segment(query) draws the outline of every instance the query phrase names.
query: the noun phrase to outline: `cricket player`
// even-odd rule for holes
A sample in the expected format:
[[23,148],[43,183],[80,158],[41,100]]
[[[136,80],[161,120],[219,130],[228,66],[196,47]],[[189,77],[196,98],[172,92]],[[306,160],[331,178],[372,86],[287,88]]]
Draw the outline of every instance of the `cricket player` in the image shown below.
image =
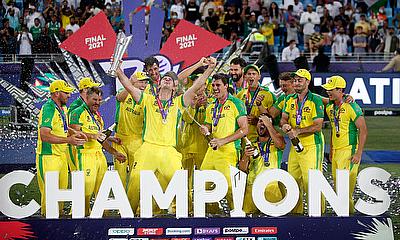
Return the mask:
[[85,177],[85,214],[90,216],[90,201],[93,195],[96,196],[107,168],[107,162],[104,154],[102,150],[103,147],[117,159],[120,161],[126,161],[126,157],[109,145],[110,144],[106,141],[106,135],[102,133],[104,126],[103,119],[98,111],[102,97],[102,92],[100,88],[96,87],[92,87],[87,90],[86,102],[76,109],[71,114],[70,125],[73,129],[84,132],[88,140],[85,144],[77,147],[77,166],[79,171],[84,171]]
[[245,104],[248,123],[249,129],[248,137],[251,142],[255,142],[257,138],[257,124],[260,113],[267,113],[269,108],[273,105],[276,100],[275,96],[265,87],[261,86],[259,82],[261,78],[260,69],[255,64],[250,64],[244,68],[244,77],[246,82],[248,82],[249,86],[238,93],[237,97],[242,100]]
[[[79,132],[72,131],[73,133],[68,135],[69,128],[66,104],[70,96],[70,94],[74,89],[62,80],[56,80],[51,83],[49,88],[51,95],[50,99],[43,105],[39,115],[38,134],[36,153],[36,167],[38,171],[38,183],[41,196],[41,213],[44,217],[46,213],[45,186],[45,174],[49,171],[59,171],[59,185],[60,189],[66,189],[68,186],[68,170],[67,157],[68,151],[67,144],[76,145],[83,145],[87,140],[86,136]],[[62,209],[64,204],[60,203],[60,212]]]
[[[241,138],[245,136],[248,132],[248,126],[245,107],[242,101],[228,93],[228,83],[229,77],[224,74],[214,74],[212,84],[215,101],[207,107],[205,123],[201,128],[203,134],[211,133],[213,138],[210,142],[205,157],[201,166],[201,170],[216,170],[221,172],[226,178],[228,185],[228,192],[226,196],[229,205],[232,210],[232,195],[230,175],[230,166],[236,167],[238,162],[241,148]],[[210,204],[207,209],[207,212],[212,213],[218,213],[218,206],[215,204]]]
[[[116,121],[115,136],[122,141],[119,143],[113,142],[112,145],[115,149],[123,154],[127,157],[127,161],[121,162],[114,158],[114,167],[118,172],[124,186],[127,187],[127,177],[130,170],[133,166],[134,160],[134,154],[138,148],[142,145],[142,137],[143,121],[144,117],[142,108],[125,89],[121,89],[119,93],[116,96],[116,108],[115,123]],[[136,72],[131,76],[130,81],[134,86],[142,91],[144,91],[150,79],[144,72]]]
[[332,128],[331,135],[330,156],[332,164],[332,173],[335,185],[336,183],[336,169],[344,170],[343,169],[349,170],[350,176],[350,184],[349,199],[350,213],[354,213],[354,202],[352,197],[356,183],[357,174],[362,154],[367,137],[367,128],[361,107],[356,102],[348,103],[344,101],[344,93],[346,86],[346,80],[340,76],[332,76],[327,83],[321,86],[327,91],[330,101],[326,108],[326,112],[329,118]]
[[[86,102],[87,94],[87,90],[92,87],[97,87],[101,84],[93,81],[91,78],[86,77],[81,79],[78,85],[79,93],[80,94],[78,98],[73,101],[70,105],[68,109],[68,116],[70,119],[72,111],[79,107]],[[73,145],[68,145],[68,162],[69,168],[71,172],[77,170],[77,160],[76,149]]]
[[[255,147],[260,155],[258,158],[252,158],[255,150],[253,147],[246,147],[240,161],[239,166],[249,166],[240,170],[248,172],[246,189],[243,210],[248,214],[253,214],[258,212],[258,211],[252,199],[252,189],[254,181],[258,175],[267,169],[277,169],[281,168],[282,157],[285,146],[285,142],[283,136],[273,127],[272,120],[267,114],[261,114],[257,126],[257,132],[258,136]],[[280,189],[278,182],[272,182],[266,187],[265,196],[269,202],[278,202],[283,199],[284,193]]]
[[230,77],[229,88],[232,88],[233,93],[232,94],[233,96],[237,96],[237,95],[241,90],[245,88],[247,83],[244,79],[244,75],[243,70],[247,65],[246,61],[239,57],[235,57],[237,58],[232,59],[230,63],[229,72]]
[[177,140],[177,128],[181,120],[181,116],[185,108],[192,102],[195,97],[197,92],[211,73],[215,65],[216,60],[213,58],[207,58],[208,67],[206,70],[183,95],[177,96],[174,95],[175,83],[178,78],[174,72],[167,72],[161,79],[159,87],[156,95],[148,94],[139,90],[139,89],[132,85],[121,69],[117,69],[117,75],[120,82],[137,103],[143,107],[144,114],[143,143],[134,156],[135,162],[130,175],[128,190],[128,195],[133,211],[136,212],[139,202],[139,182],[141,170],[151,170],[159,174],[158,178],[164,178],[168,184],[175,172],[182,168],[181,160],[183,156],[176,150]]
[[[281,125],[283,131],[291,138],[298,137],[305,150],[301,152],[296,152],[294,146],[291,147],[288,160],[288,171],[294,178],[297,182],[300,189],[300,193],[298,203],[292,212],[302,214],[303,212],[303,192],[308,193],[308,169],[314,169],[322,171],[322,165],[324,149],[324,139],[321,131],[323,122],[324,112],[324,107],[321,96],[311,93],[308,89],[311,79],[311,74],[305,69],[300,69],[295,72],[296,75],[293,81],[294,89],[296,93],[287,96],[282,113]],[[322,203],[322,211],[325,211],[325,201],[323,198]]]
[[278,97],[276,101],[273,105],[269,110],[269,114],[271,115],[274,120],[274,123],[279,124],[281,118],[281,114],[284,106],[285,100],[288,95],[296,93],[295,92],[293,86],[293,73],[289,72],[284,72],[279,75],[279,85],[283,93]]

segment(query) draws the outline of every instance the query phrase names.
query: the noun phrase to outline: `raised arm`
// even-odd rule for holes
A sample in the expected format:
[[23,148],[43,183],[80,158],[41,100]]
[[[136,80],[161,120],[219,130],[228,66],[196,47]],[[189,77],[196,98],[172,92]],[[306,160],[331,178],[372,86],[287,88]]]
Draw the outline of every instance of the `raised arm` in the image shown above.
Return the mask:
[[209,77],[213,70],[216,64],[216,59],[211,57],[208,60],[208,66],[206,70],[193,84],[184,94],[183,98],[185,106],[189,106],[193,100],[196,95],[196,93],[205,83],[208,77]]
[[283,137],[275,128],[272,123],[272,119],[267,116],[263,115],[259,117],[263,122],[265,126],[266,126],[271,137],[274,143],[276,148],[283,150],[285,147],[285,142]]
[[123,72],[121,69],[122,68],[118,68],[116,72],[117,73],[117,77],[118,79],[127,91],[133,98],[136,102],[139,102],[142,92],[137,88],[133,86],[133,85],[128,78]]
[[182,72],[178,74],[178,79],[183,80],[188,78],[193,72],[194,71],[198,68],[204,66],[206,66],[208,62],[207,58],[203,57],[201,60],[189,67],[185,68]]

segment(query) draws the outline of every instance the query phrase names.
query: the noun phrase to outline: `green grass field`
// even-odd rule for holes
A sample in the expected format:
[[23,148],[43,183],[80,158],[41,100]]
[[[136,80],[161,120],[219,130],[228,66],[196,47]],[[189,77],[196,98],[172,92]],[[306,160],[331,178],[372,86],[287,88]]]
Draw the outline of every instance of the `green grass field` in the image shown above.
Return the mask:
[[[400,117],[367,117],[366,119],[368,127],[368,139],[365,150],[400,150]],[[31,199],[35,199],[40,204],[40,195],[38,188],[36,176],[29,186],[17,185],[13,186],[10,192],[12,201],[16,204],[23,205],[27,204]],[[400,190],[398,189],[391,189],[391,194],[392,202],[388,213],[392,218],[395,229],[395,239],[400,239],[400,197],[399,199]],[[400,164],[362,164],[360,170],[364,168],[372,166],[382,168],[389,172],[392,176],[390,181],[395,182],[400,181]],[[324,129],[325,138],[327,139],[327,144],[329,144],[330,129]],[[331,173],[325,173],[328,177]]]

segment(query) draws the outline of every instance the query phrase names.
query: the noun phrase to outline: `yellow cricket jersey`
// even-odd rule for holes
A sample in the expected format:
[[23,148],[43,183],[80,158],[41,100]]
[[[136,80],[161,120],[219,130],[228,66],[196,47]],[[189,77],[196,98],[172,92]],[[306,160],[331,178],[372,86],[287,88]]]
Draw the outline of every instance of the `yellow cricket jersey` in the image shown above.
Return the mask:
[[[252,115],[258,118],[260,116],[260,112],[258,107],[256,104],[254,94],[255,96],[256,91],[248,91],[248,89],[244,89],[238,93],[237,98],[239,98],[245,104],[247,112],[247,115]],[[259,86],[259,90],[257,94],[257,96],[264,96],[264,100],[260,103],[264,106],[264,108],[268,109],[273,105],[276,100],[276,97],[266,88],[262,86]],[[249,124],[249,132],[248,137],[252,142],[256,140],[257,136],[257,129],[256,125],[253,125]],[[254,101],[252,105],[251,104],[253,97]]]
[[[231,95],[229,93],[227,99],[223,105],[219,104],[216,106],[216,101],[208,106],[206,110],[206,116],[205,123],[212,126],[212,134],[214,138],[224,138],[231,135],[239,129],[239,126],[237,121],[240,116],[246,116],[246,112],[245,107],[242,101]],[[221,150],[227,149],[234,150],[240,150],[241,146],[241,140],[240,139],[229,143],[221,148]],[[217,107],[215,111],[214,112],[214,107]]]
[[[313,125],[313,121],[319,118],[324,118],[324,107],[321,96],[311,93],[309,90],[306,96],[307,98],[302,109],[301,120],[300,124],[301,125],[297,126],[296,121],[296,111],[301,108],[301,103],[298,99],[298,94],[291,94],[286,97],[283,112],[289,115],[288,124],[293,128],[299,127],[300,128],[304,128]],[[316,132],[313,134],[303,134],[298,136],[303,146],[306,146],[318,144],[323,144],[323,137],[322,132]]]
[[257,159],[252,158],[250,159],[248,179],[249,183],[253,183],[256,178],[260,173],[266,169],[280,169],[281,167],[283,152],[284,151],[275,147],[273,140],[270,143],[266,142],[257,142],[256,146],[260,155]]
[[288,97],[284,94],[281,94],[277,99],[275,103],[274,102],[273,106],[280,111],[282,111],[284,107],[285,102],[285,98]]
[[72,102],[69,106],[68,111],[68,116],[70,119],[71,115],[72,111],[73,111],[77,108],[81,106],[81,105],[85,103],[83,99],[81,99],[83,98],[79,96],[79,97]]
[[[206,107],[202,106],[198,108],[193,108],[189,106],[186,109],[183,114],[183,119],[185,123],[182,135],[182,139],[184,146],[184,153],[194,153],[205,152],[207,147],[207,143],[205,138],[201,132],[199,126],[193,121],[192,117],[201,124],[204,124],[206,115]],[[191,116],[190,118],[189,113]]]
[[[283,111],[284,106],[285,102],[285,98],[287,97],[283,92],[277,99],[275,103],[273,104],[273,108],[274,107],[281,112]],[[279,115],[273,120],[273,124],[278,126],[280,122],[281,118],[281,114]]]
[[[43,105],[39,115],[38,134],[38,138],[36,152],[37,154],[48,155],[60,155],[65,153],[67,149],[67,144],[51,144],[47,142],[42,142],[40,135],[40,128],[45,127],[50,128],[53,135],[60,137],[67,137],[68,128],[67,127],[68,122],[67,115],[67,107],[58,108],[55,102],[51,98]],[[60,115],[63,114],[64,118]],[[63,118],[65,119],[63,123]]]
[[115,131],[118,135],[131,136],[135,135],[142,136],[143,122],[143,109],[141,105],[137,104],[129,93],[125,100],[120,102],[116,100],[116,111],[115,118],[116,126]]
[[143,108],[144,114],[144,118],[143,133],[142,137],[145,142],[159,145],[164,146],[171,146],[176,147],[178,142],[178,128],[181,121],[182,114],[184,109],[183,95],[181,95],[172,99],[170,105],[168,99],[167,101],[161,100],[164,109],[168,111],[166,121],[164,124],[162,119],[162,115],[157,103],[156,97],[150,94],[143,92],[139,101],[139,105]]
[[[102,117],[98,113],[92,114],[90,110],[86,104],[82,104],[81,106],[74,110],[71,114],[70,124],[75,124],[81,126],[81,130],[83,133],[96,134],[100,131],[102,131],[104,127],[104,123]],[[102,145],[95,139],[91,139],[85,143],[81,146],[76,146],[79,151],[83,153],[97,151],[102,149]]]
[[[358,118],[363,115],[362,109],[360,107],[357,103],[342,103],[340,107],[335,105],[332,101],[326,106],[326,112],[328,116],[331,123],[332,129],[332,145],[333,149],[339,149],[350,145],[354,146],[358,144],[358,130],[355,123]],[[335,121],[335,117],[340,120],[338,121],[339,129],[339,137],[336,133]]]

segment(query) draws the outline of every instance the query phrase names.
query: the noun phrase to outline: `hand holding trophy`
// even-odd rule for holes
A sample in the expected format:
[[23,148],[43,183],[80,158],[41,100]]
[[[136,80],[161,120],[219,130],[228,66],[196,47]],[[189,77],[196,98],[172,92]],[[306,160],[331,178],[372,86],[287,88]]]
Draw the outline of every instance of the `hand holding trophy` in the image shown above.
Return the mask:
[[114,77],[116,77],[116,69],[120,66],[122,58],[127,48],[127,47],[131,40],[132,36],[128,36],[127,38],[123,32],[119,32],[117,36],[116,43],[116,44],[112,58],[113,61],[112,61],[110,69],[107,72],[108,75]]

